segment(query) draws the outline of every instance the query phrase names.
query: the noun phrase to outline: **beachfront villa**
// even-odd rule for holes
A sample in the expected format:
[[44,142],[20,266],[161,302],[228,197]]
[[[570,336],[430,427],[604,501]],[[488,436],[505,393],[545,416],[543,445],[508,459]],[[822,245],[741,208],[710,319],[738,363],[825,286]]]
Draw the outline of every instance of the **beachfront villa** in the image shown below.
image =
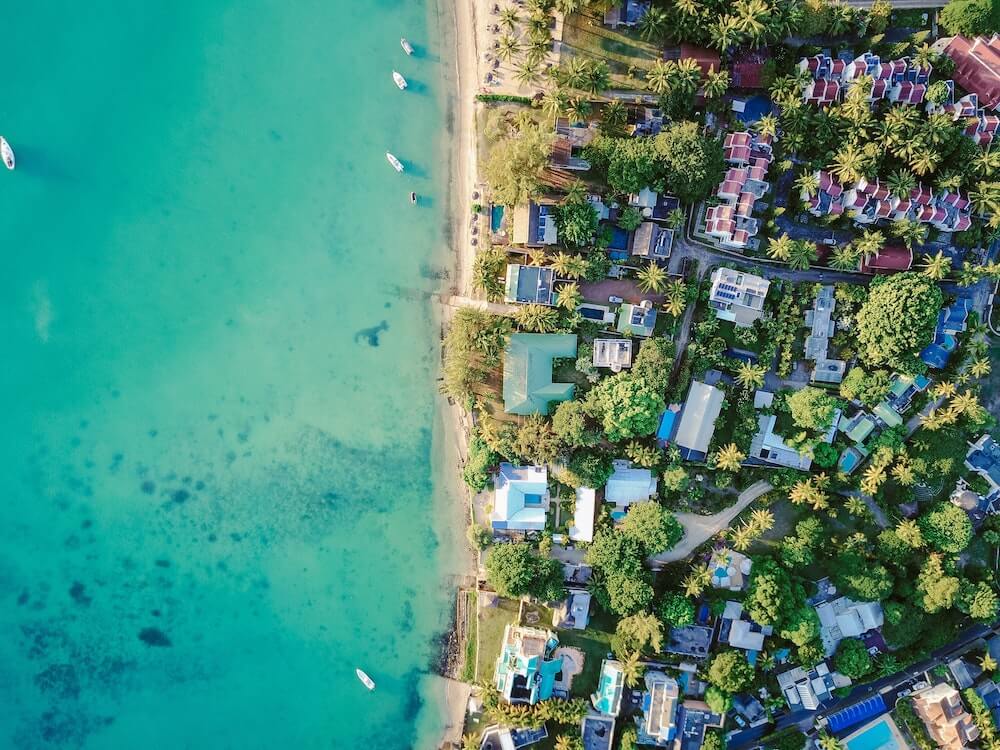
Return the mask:
[[539,531],[544,530],[550,498],[547,479],[547,469],[543,466],[515,466],[509,463],[501,463],[494,481],[495,490],[493,508],[490,514],[490,522],[494,531]]
[[554,653],[559,644],[558,639],[552,631],[508,624],[505,628],[501,651],[496,663],[494,678],[494,684],[502,700],[508,703],[522,703],[532,705],[552,697],[557,675],[562,671],[563,661],[561,656],[555,658]]
[[731,322],[738,327],[748,327],[763,316],[764,302],[769,288],[770,282],[762,277],[728,268],[722,267],[713,271],[711,278],[712,284],[710,289],[709,304],[716,312],[718,319]]
[[506,269],[504,301],[509,304],[540,304],[548,306],[555,306],[557,295],[554,287],[555,273],[552,268],[517,264],[508,264]]
[[554,206],[549,204],[540,204],[533,201],[516,206],[514,210],[512,236],[512,243],[519,245],[523,245],[527,247],[540,247],[556,244],[558,240]]
[[503,363],[503,390],[504,410],[508,413],[525,416],[532,414],[548,414],[551,403],[572,399],[575,386],[571,383],[555,383],[552,379],[553,358],[575,357],[577,349],[577,336],[573,334],[543,334],[515,333],[510,336]]
[[600,714],[615,717],[619,715],[624,687],[624,674],[622,665],[618,660],[606,659],[602,662],[597,691],[592,694],[590,699],[593,706]]
[[680,693],[677,681],[662,672],[653,670],[645,672],[644,681],[646,689],[642,696],[642,715],[637,719],[638,729],[638,744],[665,747],[672,745],[677,735],[677,726],[676,722]]

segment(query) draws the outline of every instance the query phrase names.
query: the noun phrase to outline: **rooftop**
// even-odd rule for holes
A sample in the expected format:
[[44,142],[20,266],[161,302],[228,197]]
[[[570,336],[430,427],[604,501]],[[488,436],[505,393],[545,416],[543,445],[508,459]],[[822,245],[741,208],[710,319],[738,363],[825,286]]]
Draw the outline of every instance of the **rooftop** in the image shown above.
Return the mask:
[[552,359],[559,357],[576,357],[577,339],[576,334],[538,334],[516,333],[511,335],[504,357],[503,374],[503,388],[504,410],[509,413],[523,415],[548,413],[550,402],[572,399],[575,385],[571,383],[553,383],[552,378]]

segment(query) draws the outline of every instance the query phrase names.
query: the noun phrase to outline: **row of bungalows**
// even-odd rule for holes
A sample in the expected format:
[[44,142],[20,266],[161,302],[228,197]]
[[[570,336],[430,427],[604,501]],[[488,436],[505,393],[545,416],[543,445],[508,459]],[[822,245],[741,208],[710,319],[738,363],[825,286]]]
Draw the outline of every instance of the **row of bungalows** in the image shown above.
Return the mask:
[[995,140],[1000,132],[1000,117],[995,114],[991,114],[979,106],[978,94],[972,93],[968,94],[956,100],[954,96],[955,90],[954,81],[947,81],[949,94],[947,100],[939,105],[928,103],[926,108],[929,113],[942,113],[950,116],[955,123],[963,119],[966,123],[963,133],[979,146],[988,146]]
[[918,105],[924,102],[932,69],[930,65],[922,66],[905,58],[883,62],[879,56],[867,51],[852,60],[821,54],[801,59],[798,69],[812,78],[802,87],[802,101],[820,107],[826,107],[842,99],[845,92],[853,86],[863,82],[871,84],[867,100],[872,103],[883,100],[903,105]]
[[768,170],[773,159],[773,138],[769,135],[736,132],[727,135],[723,144],[725,161],[730,165],[715,194],[720,203],[707,208],[705,218],[705,233],[715,239],[722,248],[742,251],[754,243],[760,228],[760,221],[753,216],[756,204],[771,189],[767,179]]
[[847,215],[858,225],[868,225],[883,221],[910,220],[928,224],[943,232],[961,232],[971,228],[971,201],[959,191],[943,190],[936,192],[921,183],[905,197],[892,194],[888,186],[877,179],[869,180],[863,177],[853,184],[844,186],[827,170],[819,170],[814,173],[818,187],[814,195],[803,189],[801,197],[808,211],[816,217]]

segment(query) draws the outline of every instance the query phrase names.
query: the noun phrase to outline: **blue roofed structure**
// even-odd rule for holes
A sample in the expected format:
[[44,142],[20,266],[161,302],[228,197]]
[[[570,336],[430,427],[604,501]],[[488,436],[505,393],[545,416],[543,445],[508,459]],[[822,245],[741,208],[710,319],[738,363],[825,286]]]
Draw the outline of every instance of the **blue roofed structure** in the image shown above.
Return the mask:
[[988,482],[994,491],[1000,490],[1000,446],[994,438],[988,434],[984,434],[971,446],[966,458],[965,464],[967,468],[975,472]]
[[508,303],[520,303],[524,304],[533,303],[551,306],[555,304],[557,295],[554,288],[555,274],[553,268],[513,264],[508,264],[506,272],[504,300]]
[[852,705],[833,714],[828,717],[828,727],[830,732],[837,733],[887,712],[888,709],[881,695],[876,695]]
[[503,645],[495,666],[494,683],[502,699],[509,703],[524,703],[532,705],[552,697],[556,678],[563,666],[562,656],[553,658],[553,654],[558,646],[558,639],[552,631],[509,624],[505,627]]
[[953,303],[940,311],[933,341],[920,352],[920,359],[931,368],[942,369],[947,365],[951,355],[957,347],[957,341],[956,336],[966,330],[969,312],[972,308],[972,300],[966,297],[960,297]]
[[616,660],[605,659],[602,663],[598,686],[596,692],[591,695],[591,703],[600,714],[608,716],[615,716],[619,714],[624,686],[624,674],[622,664]]
[[600,716],[593,714],[587,714],[581,722],[581,737],[583,750],[611,750],[614,735],[615,719],[609,716]]

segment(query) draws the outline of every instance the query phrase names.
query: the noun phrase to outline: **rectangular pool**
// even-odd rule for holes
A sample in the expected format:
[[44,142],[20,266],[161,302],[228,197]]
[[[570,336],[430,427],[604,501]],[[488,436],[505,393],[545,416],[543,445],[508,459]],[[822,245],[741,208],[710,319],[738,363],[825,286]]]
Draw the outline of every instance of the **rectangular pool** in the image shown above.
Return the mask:
[[845,750],[906,750],[906,746],[901,740],[898,729],[890,725],[888,717],[884,717],[854,733],[844,741]]

